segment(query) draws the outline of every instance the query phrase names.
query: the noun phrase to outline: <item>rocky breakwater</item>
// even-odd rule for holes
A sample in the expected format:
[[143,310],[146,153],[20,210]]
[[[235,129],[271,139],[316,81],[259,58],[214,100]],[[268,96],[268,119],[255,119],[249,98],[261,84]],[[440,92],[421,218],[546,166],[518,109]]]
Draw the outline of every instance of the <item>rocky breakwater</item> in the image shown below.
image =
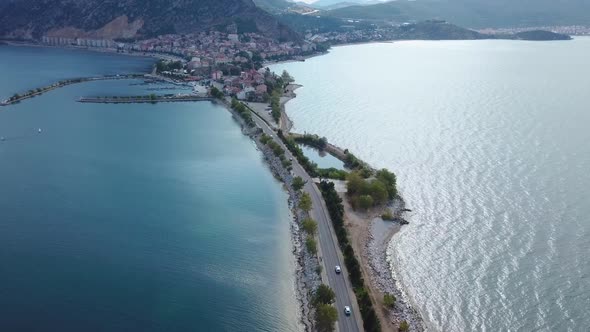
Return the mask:
[[289,203],[292,217],[290,225],[293,248],[293,253],[296,258],[297,264],[296,271],[296,295],[300,305],[300,319],[306,331],[313,331],[313,320],[314,312],[311,302],[314,290],[321,285],[320,265],[316,254],[308,251],[304,244],[305,242],[306,234],[300,226],[302,221],[309,216],[299,208],[299,201],[301,197],[301,192],[293,189],[293,176],[290,170],[278,156],[272,148],[263,141],[263,134],[261,128],[255,125],[251,126],[244,119],[242,115],[233,109],[229,103],[217,100],[216,103],[220,103],[227,107],[229,111],[233,114],[233,118],[241,125],[242,132],[253,140],[276,179],[282,182],[289,196]]

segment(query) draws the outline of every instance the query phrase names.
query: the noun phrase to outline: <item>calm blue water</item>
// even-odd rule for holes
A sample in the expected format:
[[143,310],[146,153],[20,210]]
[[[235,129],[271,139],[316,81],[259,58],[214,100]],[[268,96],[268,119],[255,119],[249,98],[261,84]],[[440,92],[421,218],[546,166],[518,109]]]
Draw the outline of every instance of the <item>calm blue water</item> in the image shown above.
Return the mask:
[[[287,198],[264,164],[259,153],[224,108],[208,103],[185,103],[146,105],[100,105],[75,103],[81,95],[126,94],[144,93],[154,86],[136,85],[139,81],[116,81],[73,85],[10,107],[0,109],[0,135],[7,138],[0,145],[0,318],[0,331],[221,331],[225,330],[294,331],[299,329],[294,291],[294,258],[291,252]],[[153,60],[62,50],[0,47],[0,95],[6,96],[56,79],[87,75],[147,70]]]
[[272,66],[277,73],[287,69],[303,87],[297,90],[297,98],[287,103],[287,111],[294,121],[295,131],[320,134],[335,144],[346,148],[377,167],[386,167],[396,171],[401,192],[414,212],[408,225],[394,239],[390,248],[391,262],[397,276],[433,331],[587,331],[590,326],[590,171],[590,60],[590,37],[566,42],[474,41],[423,42],[413,41],[334,48],[330,54],[300,62]]
[[330,154],[326,152],[317,150],[315,148],[300,144],[300,146],[305,156],[315,163],[321,168],[329,168],[344,169],[344,163]]

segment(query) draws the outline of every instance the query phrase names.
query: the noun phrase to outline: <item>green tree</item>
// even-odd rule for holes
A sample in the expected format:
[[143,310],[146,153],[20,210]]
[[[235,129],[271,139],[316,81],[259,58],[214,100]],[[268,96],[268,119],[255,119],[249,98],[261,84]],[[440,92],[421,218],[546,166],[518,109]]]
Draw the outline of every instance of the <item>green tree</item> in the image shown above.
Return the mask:
[[312,201],[310,195],[306,192],[304,192],[301,197],[300,200],[299,204],[299,208],[306,212],[308,212],[311,210],[312,206]]
[[376,172],[376,178],[385,184],[388,192],[389,198],[392,199],[397,195],[396,181],[396,177],[394,173],[390,172],[386,169],[382,169]]
[[367,210],[371,207],[373,206],[374,202],[373,198],[369,195],[360,195],[358,199],[358,204],[360,208],[366,211]]
[[281,77],[284,83],[288,84],[293,82],[294,80],[290,74],[285,70],[283,70]]
[[210,95],[215,98],[220,99],[222,99],[224,96],[223,92],[221,92],[218,88],[214,87],[211,87],[210,91]]
[[386,293],[385,295],[384,293],[383,301],[384,305],[389,308],[393,308],[395,304],[396,300],[396,297],[392,294]]
[[316,221],[310,218],[305,218],[302,222],[302,228],[309,234],[313,235],[316,233],[317,229],[318,226]]
[[313,236],[307,236],[305,244],[307,249],[310,253],[315,254],[317,253],[317,244]]
[[301,190],[304,186],[306,182],[301,178],[301,177],[297,176],[293,178],[292,185],[293,189],[297,191]]
[[238,107],[239,103],[239,102],[234,96],[231,101],[231,108],[232,108],[236,109]]
[[260,141],[261,143],[266,145],[271,139],[271,137],[267,135],[264,133],[263,133],[260,138]]
[[362,191],[364,184],[365,180],[356,172],[352,172],[348,174],[347,180],[347,191],[348,195],[353,195],[360,194]]
[[152,93],[149,97],[152,102],[156,101],[156,95]]
[[369,185],[370,194],[374,201],[374,204],[382,204],[386,202],[389,196],[388,197],[388,192],[384,183],[378,180],[373,180]]
[[315,317],[316,327],[319,332],[329,332],[334,331],[334,324],[338,318],[338,313],[335,307],[331,305],[327,304],[320,304],[316,309],[316,315]]
[[314,294],[313,301],[314,305],[325,304],[332,304],[335,300],[336,296],[334,291],[327,285],[323,284],[321,284],[316,290]]
[[399,327],[399,331],[401,332],[405,332],[409,330],[409,325],[407,321],[403,320],[400,324]]

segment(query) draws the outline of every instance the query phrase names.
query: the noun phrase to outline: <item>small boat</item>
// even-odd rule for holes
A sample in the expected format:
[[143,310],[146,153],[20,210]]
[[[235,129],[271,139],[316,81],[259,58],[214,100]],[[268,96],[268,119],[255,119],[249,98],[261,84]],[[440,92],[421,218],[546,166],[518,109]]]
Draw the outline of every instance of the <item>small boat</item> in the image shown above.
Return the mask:
[[41,133],[42,131],[42,129],[40,127],[38,130],[38,133]]

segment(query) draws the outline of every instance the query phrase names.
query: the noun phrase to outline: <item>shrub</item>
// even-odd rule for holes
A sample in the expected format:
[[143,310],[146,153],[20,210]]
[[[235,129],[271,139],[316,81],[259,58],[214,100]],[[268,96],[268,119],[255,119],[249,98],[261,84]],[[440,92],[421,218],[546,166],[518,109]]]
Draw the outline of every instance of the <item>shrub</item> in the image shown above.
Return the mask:
[[404,321],[401,322],[399,327],[399,331],[401,332],[405,332],[409,330],[409,326],[408,322],[404,320]]
[[317,254],[317,244],[315,240],[312,236],[308,236],[306,239],[306,247],[308,251],[312,254]]
[[385,295],[384,293],[383,301],[384,305],[389,308],[393,308],[395,306],[396,298],[393,294],[386,293]]
[[382,219],[386,221],[394,221],[395,219],[391,211],[392,210],[387,209],[381,216]]

